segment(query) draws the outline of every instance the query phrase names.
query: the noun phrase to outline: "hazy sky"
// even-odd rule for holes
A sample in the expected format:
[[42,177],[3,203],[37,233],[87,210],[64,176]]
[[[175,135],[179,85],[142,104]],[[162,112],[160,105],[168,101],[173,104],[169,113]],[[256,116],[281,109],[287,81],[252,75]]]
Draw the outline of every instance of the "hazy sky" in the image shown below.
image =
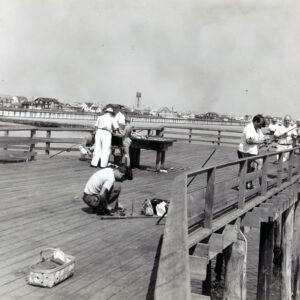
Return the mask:
[[122,103],[129,106],[135,104],[137,91],[142,92],[141,107],[159,108],[165,106],[182,111],[230,113],[242,115],[260,113],[281,116],[289,112],[294,118],[300,118],[299,98],[300,92],[300,1],[283,0],[130,0],[0,0],[0,93],[33,97],[53,97],[68,103],[88,101],[98,103]]

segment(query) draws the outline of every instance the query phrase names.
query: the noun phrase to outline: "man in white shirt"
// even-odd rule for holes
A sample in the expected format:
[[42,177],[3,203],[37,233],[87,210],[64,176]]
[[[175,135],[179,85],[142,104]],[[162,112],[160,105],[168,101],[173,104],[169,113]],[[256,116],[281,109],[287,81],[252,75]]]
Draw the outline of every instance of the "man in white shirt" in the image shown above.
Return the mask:
[[98,171],[91,176],[86,184],[84,189],[84,193],[82,198],[85,203],[90,207],[98,214],[104,214],[111,215],[113,211],[117,210],[120,207],[118,199],[121,191],[121,184],[124,180],[129,179],[126,172],[126,168],[122,167],[117,169],[105,168]]
[[120,106],[117,107],[117,110],[115,118],[118,124],[121,129],[124,127],[125,127],[125,116],[123,112],[124,107],[120,105]]
[[[290,115],[286,115],[283,121],[283,125],[278,126],[274,133],[274,137],[277,141],[277,151],[281,151],[286,150],[293,148],[293,144],[296,140],[298,135],[296,126],[291,125],[291,117]],[[283,162],[287,161],[289,157],[289,153],[288,152],[283,154]]]
[[269,130],[269,134],[272,135],[273,135],[279,125],[278,126],[278,122],[276,118],[272,118],[271,122],[268,128]]
[[125,163],[128,168],[130,168],[130,153],[129,149],[132,141],[131,140],[131,135],[132,129],[130,123],[130,118],[125,116],[123,112],[124,112],[124,106],[120,105],[118,108],[117,113],[115,118],[118,123],[120,131],[120,135],[122,138],[122,142],[125,154]]
[[98,117],[95,126],[96,127],[95,144],[93,156],[91,163],[91,167],[97,167],[100,160],[100,167],[103,168],[107,167],[111,150],[111,146],[112,132],[114,131],[118,131],[119,127],[114,117],[113,118],[114,112],[112,107],[107,107],[104,111],[105,114]]
[[[261,129],[265,124],[265,118],[261,115],[256,115],[251,122],[246,125],[243,131],[240,144],[239,144],[237,152],[239,158],[244,158],[258,155],[258,146],[265,142],[265,138],[263,134]],[[254,165],[254,161],[248,161],[247,168],[247,173],[253,172],[255,169]],[[246,189],[252,189],[253,185],[251,181],[246,183]]]

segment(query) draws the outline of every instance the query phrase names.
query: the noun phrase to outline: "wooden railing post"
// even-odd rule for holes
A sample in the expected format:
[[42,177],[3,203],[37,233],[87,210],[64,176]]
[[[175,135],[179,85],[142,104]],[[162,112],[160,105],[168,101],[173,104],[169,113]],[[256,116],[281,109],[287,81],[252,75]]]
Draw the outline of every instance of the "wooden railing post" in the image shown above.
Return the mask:
[[[50,153],[50,141],[48,141],[44,144],[46,144],[45,147],[45,154],[49,155]],[[47,130],[46,134],[46,138],[49,139],[51,138],[51,130]]]
[[263,159],[262,173],[261,182],[261,195],[264,196],[266,195],[267,189],[267,180],[268,168],[269,156],[265,156]]
[[[36,129],[31,129],[30,139],[31,137],[32,139],[36,137]],[[35,143],[34,143],[30,145],[30,150],[28,151],[32,152],[33,152],[33,151],[35,147]],[[30,160],[34,160],[34,156],[35,158],[34,154],[30,159]]]
[[297,174],[300,175],[300,148],[298,148],[298,155],[297,158],[298,156],[297,160],[296,165]]
[[239,209],[243,209],[244,208],[245,198],[245,193],[246,177],[246,173],[248,160],[247,160],[240,162],[240,166],[239,177],[240,177],[239,182],[239,192],[238,207]]
[[[4,136],[7,137],[9,136],[9,130],[5,130]],[[2,148],[5,150],[7,150],[7,147]]]
[[217,143],[219,147],[221,143],[221,130],[218,130],[218,137],[217,138],[218,140]]
[[295,153],[293,149],[289,152],[288,170],[288,181],[291,181],[292,177],[293,168],[294,162]]
[[282,179],[283,165],[283,153],[279,153],[278,155],[279,159],[278,157],[277,173],[277,187],[280,187],[282,183]]
[[211,168],[213,169],[209,169],[207,173],[207,184],[205,196],[205,212],[204,223],[204,227],[209,228],[211,228],[212,224],[213,214],[214,192],[215,177],[216,169],[217,168]]
[[189,131],[189,143],[191,143],[192,139],[192,128],[190,128]]
[[174,180],[172,187],[171,199],[166,222],[163,241],[161,250],[156,282],[155,295],[154,299],[159,300],[171,300],[176,299],[187,300],[191,300],[191,289],[190,272],[188,248],[188,232],[187,228],[188,224],[187,215],[187,179],[186,175],[181,175]]

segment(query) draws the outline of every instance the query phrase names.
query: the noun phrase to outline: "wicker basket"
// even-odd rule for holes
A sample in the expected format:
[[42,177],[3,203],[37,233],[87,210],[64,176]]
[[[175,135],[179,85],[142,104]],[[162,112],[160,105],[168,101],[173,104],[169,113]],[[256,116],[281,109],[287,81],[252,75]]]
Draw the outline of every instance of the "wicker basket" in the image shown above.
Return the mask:
[[47,287],[51,288],[61,282],[73,275],[74,271],[75,263],[75,257],[63,253],[60,249],[56,248],[44,248],[40,253],[41,261],[31,266],[28,278],[28,283],[32,285]]

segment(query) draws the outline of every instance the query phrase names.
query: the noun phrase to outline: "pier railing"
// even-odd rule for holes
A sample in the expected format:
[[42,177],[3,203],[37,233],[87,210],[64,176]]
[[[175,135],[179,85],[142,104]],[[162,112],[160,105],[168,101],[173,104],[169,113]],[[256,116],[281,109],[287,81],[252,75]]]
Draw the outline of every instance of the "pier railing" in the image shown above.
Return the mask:
[[217,145],[237,145],[240,139],[241,134],[243,129],[224,129],[216,127],[207,127],[199,126],[195,127],[187,126],[175,126],[167,125],[162,127],[161,134],[166,137],[170,138],[174,138],[178,141],[186,142],[191,143],[197,143]]
[[[194,299],[191,290],[191,281],[194,277],[202,282],[206,280],[207,265],[211,259],[220,253],[237,239],[237,230],[241,225],[258,227],[261,222],[267,222],[294,203],[290,200],[276,202],[276,198],[281,192],[298,183],[300,179],[300,146],[292,149],[239,160],[188,172],[178,176],[174,181],[172,187],[171,203],[168,211],[159,263],[155,294],[155,300],[178,299]],[[246,173],[248,162],[258,165],[259,169],[251,173]],[[190,251],[197,245],[200,245],[200,256],[188,255],[194,252]],[[256,186],[252,189],[246,189],[246,184],[250,180]],[[284,153],[289,153],[290,157],[288,161],[284,162]]]
[[[43,151],[47,154],[50,154],[50,151],[60,151],[66,149],[73,151],[77,151],[76,147],[69,148],[71,146],[82,143],[83,139],[92,128],[92,127],[73,128],[71,127],[48,127],[20,126],[18,127],[6,127],[0,128],[0,137],[2,136],[7,138],[12,137],[21,137],[19,138],[28,137],[33,139],[32,147],[36,150]],[[143,136],[157,136],[176,139],[179,142],[198,143],[216,145],[216,146],[225,145],[237,145],[240,138],[241,130],[218,129],[201,127],[193,128],[185,126],[157,126],[153,127],[145,126],[133,126],[133,132]],[[21,145],[12,145],[13,148],[27,148]]]

